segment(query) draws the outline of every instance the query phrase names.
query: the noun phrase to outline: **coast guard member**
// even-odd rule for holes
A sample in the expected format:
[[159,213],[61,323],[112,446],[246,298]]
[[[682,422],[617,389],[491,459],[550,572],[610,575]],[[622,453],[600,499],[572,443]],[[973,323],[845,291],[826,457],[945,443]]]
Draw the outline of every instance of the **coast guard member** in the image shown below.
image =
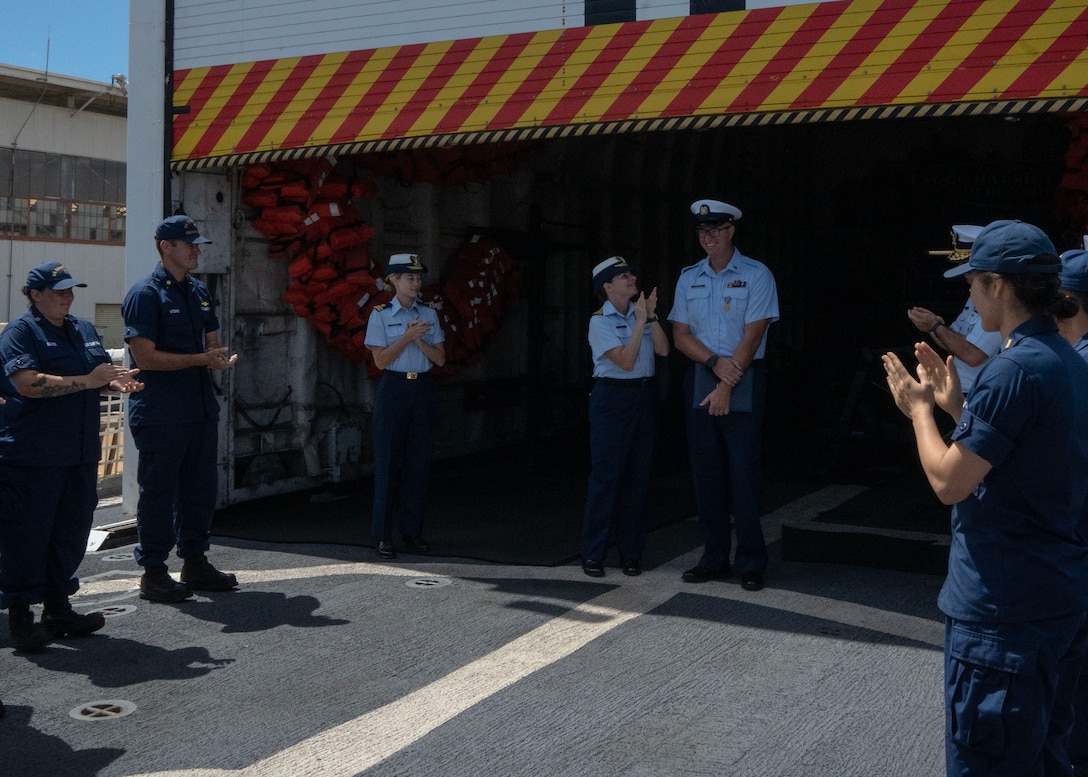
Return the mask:
[[[1065,251],[1060,257],[1062,266],[1059,279],[1060,289],[1076,302],[1076,311],[1072,315],[1057,319],[1059,331],[1084,360],[1088,362],[1088,235],[1084,239],[1085,249]],[[1077,688],[1074,703],[1074,723],[1069,742],[1069,753],[1077,775],[1088,775],[1088,660],[1086,660]],[[1088,506],[1087,504],[1081,534],[1088,540]],[[1081,401],[1088,401],[1082,396]]]
[[[220,325],[214,310],[214,300],[205,284],[190,275],[198,266],[202,245],[212,242],[201,236],[191,217],[179,215],[165,219],[155,228],[155,244],[161,260],[149,276],[133,285],[123,303],[125,337],[133,364],[139,367],[146,389],[129,400],[128,421],[139,453],[136,562],[145,568],[140,583],[140,597],[156,602],[175,602],[191,597],[191,590],[224,591],[238,586],[235,575],[220,572],[206,559],[218,486],[217,455],[219,407],[210,372],[231,368],[238,358],[217,340]],[[174,546],[183,563],[181,584],[169,575],[166,563]]]
[[[1071,316],[1058,319],[1059,331],[1083,358],[1088,362],[1088,248],[1066,251],[1060,256],[1062,267],[1059,277],[1060,288],[1077,304],[1077,311]],[[1084,240],[1088,246],[1088,236]]]
[[666,356],[670,346],[656,314],[657,292],[655,287],[648,297],[638,290],[636,277],[624,258],[614,255],[593,267],[593,288],[604,304],[590,319],[588,337],[592,352],[594,385],[589,399],[591,467],[581,539],[582,570],[591,577],[603,577],[609,530],[614,519],[617,526],[617,545],[624,575],[641,575],[641,561],[645,538],[645,509],[657,435],[659,411],[654,356]]
[[731,577],[730,556],[731,541],[729,515],[731,506],[737,538],[735,562],[744,589],[755,591],[763,588],[767,554],[761,523],[761,431],[765,400],[765,374],[763,362],[769,325],[780,317],[775,278],[765,265],[744,255],[734,246],[733,236],[742,212],[732,204],[704,198],[692,204],[698,238],[707,257],[682,271],[676,287],[674,305],[670,313],[675,346],[691,360],[684,381],[686,427],[698,510],[705,537],[704,552],[697,566],[682,573],[684,582],[698,583]]
[[[952,325],[946,325],[943,318],[923,307],[913,307],[907,312],[908,317],[918,330],[928,334],[943,349],[953,355],[963,392],[967,393],[971,388],[983,364],[1000,350],[1002,340],[999,332],[986,332],[981,325],[981,320],[969,297],[963,309]],[[968,264],[972,243],[983,227],[974,225],[953,225],[953,250],[949,260],[963,263],[944,272],[944,278],[965,277],[969,287],[975,275]]]
[[366,330],[365,344],[371,351],[375,365],[383,371],[376,393],[372,426],[375,480],[371,522],[372,537],[378,544],[378,556],[384,559],[396,558],[389,515],[391,489],[399,485],[400,529],[404,548],[413,553],[425,554],[431,549],[422,536],[423,512],[433,450],[433,433],[436,417],[436,392],[429,370],[445,364],[444,336],[436,311],[418,300],[425,268],[417,254],[399,253],[391,256],[387,265],[387,281],[393,285],[396,295],[390,302],[375,307],[371,313]]
[[[114,366],[93,324],[68,313],[74,300],[74,288],[88,285],[76,281],[61,263],[53,261],[36,266],[28,275],[23,291],[30,304],[29,310],[7,325],[0,336],[0,393],[4,405],[0,410],[0,607],[8,609],[9,628],[17,649],[32,651],[59,637],[88,635],[104,626],[102,613],[76,614],[68,602],[80,585],[75,573],[83,559],[97,501],[97,466],[101,454],[99,397],[104,391],[136,392],[142,387],[124,367]],[[45,602],[41,623],[36,625],[30,605]]]
[[[926,342],[917,343],[918,379],[913,378],[893,352],[883,357],[888,383],[899,409],[911,419],[923,470],[940,501],[954,506],[948,573],[937,602],[945,616],[946,763],[948,775],[1069,775],[1072,767],[1067,751],[1073,715],[1073,697],[1088,641],[1088,545],[1082,532],[1088,478],[1088,366],[1059,334],[1052,316],[1067,317],[1072,303],[1059,289],[1060,262],[1048,237],[1036,227],[1019,221],[995,221],[978,233],[969,262],[976,276],[970,294],[986,330],[1002,332],[1003,349],[986,363],[964,402],[952,359],[943,360]],[[933,416],[935,403],[958,423],[949,444],[943,439]]]

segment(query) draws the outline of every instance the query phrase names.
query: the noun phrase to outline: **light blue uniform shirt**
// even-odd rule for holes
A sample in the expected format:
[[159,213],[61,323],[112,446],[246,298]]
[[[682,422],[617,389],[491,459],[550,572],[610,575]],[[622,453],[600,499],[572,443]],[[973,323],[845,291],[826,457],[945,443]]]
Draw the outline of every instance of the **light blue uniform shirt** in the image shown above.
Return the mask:
[[[982,328],[981,319],[972,302],[969,298],[963,310],[949,328],[953,331],[964,336],[968,342],[981,350],[989,357],[996,355],[1001,349],[1002,339],[1000,332],[987,332]],[[968,393],[973,386],[979,372],[983,365],[972,367],[957,357],[953,357],[960,380],[963,393]]]
[[[768,319],[772,322],[779,319],[779,305],[776,284],[772,273],[765,265],[744,255],[737,249],[726,268],[719,273],[714,273],[707,258],[683,270],[677,283],[673,307],[668,317],[671,322],[689,325],[693,335],[718,356],[732,356],[742,338],[745,325],[750,322]],[[760,359],[765,355],[767,335],[766,330],[753,358]]]
[[614,348],[626,346],[635,334],[637,329],[634,305],[629,305],[627,315],[622,314],[607,300],[600,310],[590,318],[588,339],[593,354],[593,378],[631,379],[653,377],[655,368],[651,324],[644,324],[641,333],[642,341],[636,361],[631,371],[624,370],[605,354]]
[[1088,333],[1072,346],[1085,361],[1088,361]]
[[[377,306],[372,311],[366,329],[365,346],[389,347],[404,335],[410,322],[418,318],[431,323],[431,328],[422,338],[427,344],[436,345],[444,341],[444,333],[440,325],[436,310],[415,300],[410,308],[404,308],[395,296],[391,302]],[[429,371],[432,365],[417,343],[413,342],[386,368],[398,372],[414,372],[421,373]]]

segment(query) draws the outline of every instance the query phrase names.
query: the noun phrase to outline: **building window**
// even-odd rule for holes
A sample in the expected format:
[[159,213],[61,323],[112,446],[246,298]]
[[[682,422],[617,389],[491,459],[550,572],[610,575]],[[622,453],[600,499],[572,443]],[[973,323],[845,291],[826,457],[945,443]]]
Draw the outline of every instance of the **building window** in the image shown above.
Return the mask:
[[0,148],[0,179],[0,237],[85,242],[123,243],[125,238],[126,165],[122,162],[16,149]]
[[585,22],[586,26],[635,21],[636,19],[636,0],[585,0]]

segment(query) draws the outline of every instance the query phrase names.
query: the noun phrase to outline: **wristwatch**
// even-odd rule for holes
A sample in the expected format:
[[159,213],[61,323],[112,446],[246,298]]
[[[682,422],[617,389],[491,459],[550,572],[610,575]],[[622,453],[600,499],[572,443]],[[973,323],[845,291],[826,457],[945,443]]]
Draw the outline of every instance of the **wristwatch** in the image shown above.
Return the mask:
[[704,362],[706,367],[712,370],[720,357],[716,354],[712,354],[711,356],[707,358],[705,362]]

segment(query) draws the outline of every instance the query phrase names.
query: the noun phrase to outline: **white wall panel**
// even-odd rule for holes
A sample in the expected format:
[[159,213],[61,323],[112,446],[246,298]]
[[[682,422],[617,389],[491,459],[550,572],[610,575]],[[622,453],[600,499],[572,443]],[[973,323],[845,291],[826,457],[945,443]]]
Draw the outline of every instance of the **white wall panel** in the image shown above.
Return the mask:
[[[94,321],[95,304],[119,304],[125,295],[123,247],[63,242],[39,242],[27,240],[15,240],[4,244],[4,272],[0,279],[0,321],[5,321],[5,312],[12,319],[27,310],[27,299],[20,291],[30,270],[43,262],[58,261],[68,267],[73,277],[88,284],[88,288],[76,288],[71,314]],[[157,258],[149,238],[148,273]],[[11,279],[6,278],[9,246],[11,253]]]
[[[363,3],[346,0],[175,0],[175,68],[180,69],[346,51],[365,50],[416,43],[423,43],[584,26],[585,13],[584,0],[372,0]],[[688,15],[689,0],[637,0],[636,11],[639,20],[684,16]],[[792,5],[813,0],[747,0],[747,8]]]
[[17,136],[19,149],[51,152],[116,161],[126,161],[125,127],[127,119],[86,112],[76,113],[72,110],[0,98],[0,146],[12,147]]
[[375,0],[366,3],[343,0],[177,0],[175,8],[175,65],[178,69],[344,51],[365,50],[390,46],[582,26],[584,22],[584,3],[579,1],[537,0]]

